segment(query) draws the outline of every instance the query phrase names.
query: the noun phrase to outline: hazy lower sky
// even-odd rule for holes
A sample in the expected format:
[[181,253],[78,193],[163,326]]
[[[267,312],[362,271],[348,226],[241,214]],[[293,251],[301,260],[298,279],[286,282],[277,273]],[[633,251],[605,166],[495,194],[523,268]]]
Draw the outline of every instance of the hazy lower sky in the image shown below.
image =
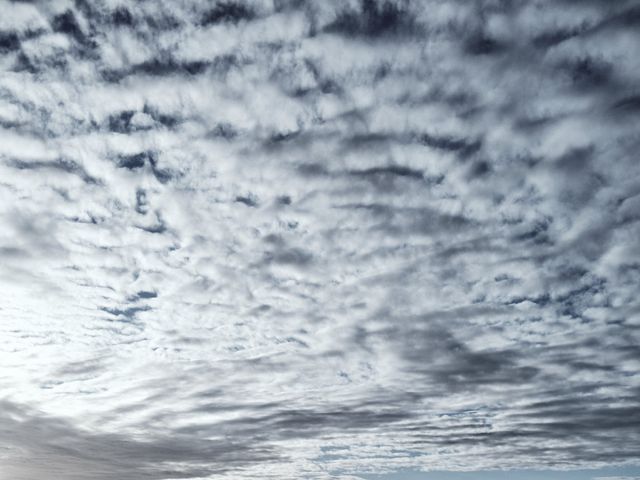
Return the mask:
[[637,480],[640,476],[640,4],[636,1],[507,0],[60,0],[52,1],[0,1],[0,480],[334,479],[339,480]]
[[403,471],[390,474],[367,474],[360,476],[365,480],[512,480],[633,480],[640,480],[640,467],[623,467],[621,468],[604,468],[592,470],[581,470],[577,469],[567,470],[510,470],[498,471],[494,470],[486,471],[452,472],[435,471],[430,472]]

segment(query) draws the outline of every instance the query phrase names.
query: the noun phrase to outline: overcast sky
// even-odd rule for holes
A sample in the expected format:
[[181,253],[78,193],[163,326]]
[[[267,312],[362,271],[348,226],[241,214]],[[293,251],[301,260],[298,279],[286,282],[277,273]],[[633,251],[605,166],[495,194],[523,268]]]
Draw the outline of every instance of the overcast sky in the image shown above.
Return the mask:
[[637,1],[555,0],[336,0],[192,1],[59,0],[0,2],[0,480],[336,479],[347,480],[640,479],[640,5]]

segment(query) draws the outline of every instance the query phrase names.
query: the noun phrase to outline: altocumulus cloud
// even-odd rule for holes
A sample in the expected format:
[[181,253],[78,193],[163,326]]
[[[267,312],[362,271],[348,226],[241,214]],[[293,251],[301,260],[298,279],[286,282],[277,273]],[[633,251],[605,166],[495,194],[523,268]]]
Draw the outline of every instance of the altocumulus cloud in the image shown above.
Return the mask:
[[434,0],[142,2],[76,0],[49,2],[1,2],[0,28],[0,469],[11,479],[213,478],[350,479],[360,474],[420,470],[485,470],[499,468],[586,468],[639,463],[640,434],[640,134],[640,9],[635,1],[478,1]]

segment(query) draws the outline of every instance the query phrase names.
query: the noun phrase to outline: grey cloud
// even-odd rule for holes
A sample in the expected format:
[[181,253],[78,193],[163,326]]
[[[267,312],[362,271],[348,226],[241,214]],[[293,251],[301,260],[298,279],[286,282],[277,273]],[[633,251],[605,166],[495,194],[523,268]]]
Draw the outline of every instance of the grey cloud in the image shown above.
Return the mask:
[[251,7],[243,3],[230,1],[228,2],[219,2],[204,14],[204,16],[201,21],[202,25],[207,25],[219,23],[236,23],[243,21],[252,20],[255,16],[255,14]]
[[63,159],[52,161],[31,161],[17,160],[13,160],[8,162],[10,166],[19,170],[32,170],[45,169],[55,170],[79,176],[78,177],[87,183],[92,184],[96,184],[100,183],[100,180],[87,173],[84,168],[73,160]]
[[237,468],[248,462],[269,461],[275,458],[268,447],[248,444],[232,444],[221,439],[205,442],[178,434],[143,442],[120,435],[96,435],[78,428],[63,419],[43,415],[5,400],[1,403],[3,412],[1,419],[4,444],[11,443],[11,449],[18,449],[20,455],[3,466],[14,478],[29,479],[44,475],[61,475],[69,479],[93,478],[104,479],[119,475],[134,479],[185,478],[196,478],[208,475],[224,473],[227,468]]
[[390,35],[405,35],[409,36],[415,33],[418,28],[411,11],[401,2],[379,2],[368,0],[362,0],[356,9],[348,8],[338,12],[335,19],[325,27],[325,31],[351,36],[378,37]]

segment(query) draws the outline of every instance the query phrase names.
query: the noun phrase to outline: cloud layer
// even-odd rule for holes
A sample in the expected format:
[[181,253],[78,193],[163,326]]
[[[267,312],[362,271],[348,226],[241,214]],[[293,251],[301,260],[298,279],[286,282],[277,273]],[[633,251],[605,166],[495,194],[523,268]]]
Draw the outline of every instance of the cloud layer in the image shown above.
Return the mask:
[[0,26],[0,389],[0,465],[10,478],[30,480],[53,474],[62,479],[286,478],[349,478],[404,469],[584,468],[640,462],[640,176],[638,123],[640,115],[640,10],[634,1],[373,1],[139,2],[79,0],[75,2],[2,2]]

